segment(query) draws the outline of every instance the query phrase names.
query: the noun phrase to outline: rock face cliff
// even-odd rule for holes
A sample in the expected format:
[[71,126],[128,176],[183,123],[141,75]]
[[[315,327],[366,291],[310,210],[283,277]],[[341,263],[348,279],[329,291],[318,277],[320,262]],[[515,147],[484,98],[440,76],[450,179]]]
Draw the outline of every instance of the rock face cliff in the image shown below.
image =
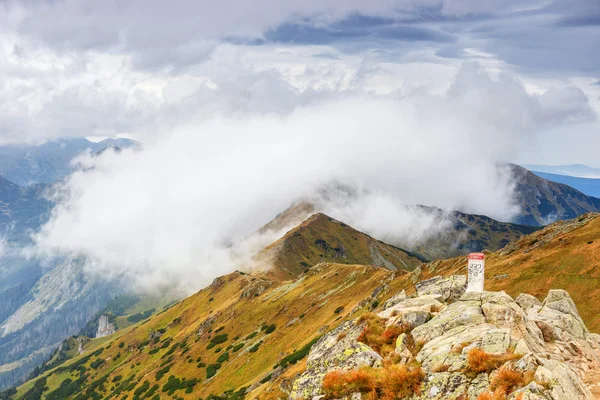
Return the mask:
[[408,298],[402,291],[386,303],[378,314],[345,322],[322,337],[312,348],[308,357],[306,370],[285,387],[290,399],[346,398],[351,399],[406,398],[415,399],[509,399],[566,400],[594,398],[590,390],[600,366],[600,336],[589,332],[582,320],[572,299],[565,290],[550,290],[543,302],[527,294],[521,294],[515,300],[503,292],[465,293],[465,276],[453,276],[446,278],[436,278],[417,284],[417,295]]
[[115,326],[111,323],[109,321],[109,316],[105,315],[101,315],[98,322],[98,328],[96,333],[95,338],[100,338],[108,336],[114,333],[115,331]]

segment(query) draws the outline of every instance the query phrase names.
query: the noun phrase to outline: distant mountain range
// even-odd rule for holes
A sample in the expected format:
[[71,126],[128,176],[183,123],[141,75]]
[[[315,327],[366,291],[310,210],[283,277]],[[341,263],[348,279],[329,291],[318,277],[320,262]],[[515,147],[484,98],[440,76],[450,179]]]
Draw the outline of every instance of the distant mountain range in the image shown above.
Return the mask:
[[564,184],[574,188],[589,196],[600,198],[600,179],[574,177],[570,176],[553,174],[541,172],[533,171],[533,173],[541,177],[550,181]]
[[585,178],[600,179],[600,168],[594,168],[582,164],[562,165],[555,166],[547,165],[521,164],[521,166],[531,171],[551,174]]
[[110,300],[121,291],[118,287],[113,287],[110,282],[90,282],[83,272],[83,260],[59,259],[48,261],[25,257],[20,251],[31,243],[30,235],[48,220],[53,203],[45,198],[44,193],[54,181],[61,179],[74,170],[70,163],[72,158],[88,150],[95,154],[109,148],[122,148],[137,146],[136,142],[127,139],[107,140],[97,143],[82,139],[62,139],[37,146],[0,146],[0,171],[8,177],[0,176],[0,240],[1,244],[0,263],[0,388],[21,381],[34,367],[38,365],[68,336],[77,333]]
[[97,153],[109,148],[124,148],[139,146],[138,142],[128,139],[108,139],[98,142],[92,142],[83,138],[65,138],[50,141],[40,145],[6,145],[0,146],[0,175],[19,186],[27,186],[33,184],[44,183],[48,184],[57,181],[72,172],[73,168],[70,163],[73,158],[87,150],[93,153]]
[[513,175],[516,183],[515,196],[518,204],[521,208],[521,213],[512,222],[525,225],[546,225],[555,221],[574,218],[584,213],[600,211],[600,199],[589,196],[567,185],[547,180],[517,165],[511,165]]
[[[0,232],[4,254],[0,259],[0,388],[22,381],[32,369],[53,352],[62,341],[87,326],[93,331],[98,314],[122,289],[109,282],[92,282],[84,275],[82,259],[58,259],[48,263],[23,257],[18,250],[31,243],[30,235],[47,220],[53,205],[43,194],[52,183],[65,177],[73,170],[71,159],[86,150],[97,154],[110,147],[123,148],[139,145],[127,139],[110,140],[94,143],[84,139],[64,139],[39,146],[0,146],[0,178]],[[278,231],[297,226],[258,255],[257,260],[271,262],[275,267],[269,279],[285,280],[296,277],[318,262],[369,264],[407,271],[417,268],[421,261],[452,257],[486,249],[495,251],[554,220],[572,218],[590,211],[600,211],[600,201],[566,185],[548,181],[518,166],[512,166],[517,185],[516,200],[523,211],[513,223],[496,221],[485,216],[467,214],[459,211],[445,211],[433,207],[415,206],[450,223],[449,229],[423,243],[410,246],[388,240],[389,244],[356,230],[341,222],[322,214],[316,205],[301,201],[280,214],[257,232]],[[127,316],[108,310],[120,327],[127,326]],[[135,312],[144,315],[156,305],[147,303],[138,306]]]

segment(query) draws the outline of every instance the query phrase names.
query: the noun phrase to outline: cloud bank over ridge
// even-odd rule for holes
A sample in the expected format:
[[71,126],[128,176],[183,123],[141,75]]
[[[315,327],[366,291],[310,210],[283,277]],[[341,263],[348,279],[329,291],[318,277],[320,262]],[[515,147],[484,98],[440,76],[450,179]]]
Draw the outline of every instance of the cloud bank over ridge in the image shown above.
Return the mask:
[[554,109],[545,106],[544,95],[529,95],[520,82],[505,74],[493,78],[477,64],[466,64],[460,70],[444,95],[422,91],[404,95],[351,95],[316,101],[283,114],[257,112],[253,110],[207,113],[201,107],[195,115],[156,133],[156,139],[139,151],[104,152],[99,156],[83,156],[79,161],[82,168],[67,179],[56,194],[62,201],[54,209],[50,220],[35,237],[37,253],[47,255],[87,256],[90,270],[105,276],[125,276],[144,288],[167,283],[183,284],[187,290],[197,289],[215,276],[236,268],[273,237],[231,251],[230,244],[238,243],[297,199],[316,194],[322,187],[338,181],[362,194],[351,202],[333,194],[326,205],[328,213],[368,232],[388,236],[425,237],[434,224],[415,225],[415,218],[403,205],[423,204],[484,214],[507,221],[519,210],[513,203],[511,177],[496,166],[531,139],[531,132],[545,124]]

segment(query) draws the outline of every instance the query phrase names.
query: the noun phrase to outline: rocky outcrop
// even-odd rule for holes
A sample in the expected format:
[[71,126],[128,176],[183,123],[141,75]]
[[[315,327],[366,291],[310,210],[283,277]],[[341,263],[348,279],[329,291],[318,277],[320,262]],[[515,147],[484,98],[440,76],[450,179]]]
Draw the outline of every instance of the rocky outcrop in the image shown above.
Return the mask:
[[439,276],[423,281],[416,283],[415,287],[418,295],[419,296],[434,294],[440,294],[444,302],[453,302],[457,300],[466,292],[467,282],[466,276],[462,275],[453,275],[455,276],[443,277]]
[[[363,326],[350,321],[343,324],[322,337],[312,348],[307,360],[307,370],[293,381],[289,399],[307,399],[322,394],[322,383],[325,376],[328,372],[339,369],[357,369],[364,366],[381,366],[382,357],[367,345],[356,340],[362,332]],[[341,336],[342,332],[345,336]]]
[[[383,368],[392,364],[420,364],[425,376],[418,390],[413,393],[411,400],[432,399],[463,399],[476,400],[483,394],[492,395],[506,374],[519,377],[514,385],[504,387],[508,399],[569,400],[593,398],[585,383],[587,375],[600,371],[600,336],[590,333],[579,315],[575,304],[567,292],[562,290],[551,290],[543,302],[530,295],[522,294],[514,300],[505,292],[464,292],[465,278],[452,277],[448,278],[434,278],[417,284],[417,296],[408,299],[403,291],[386,302],[378,316],[388,328],[396,326],[402,328],[392,352],[379,354],[365,343],[361,343],[364,326],[358,320],[346,322],[323,336],[311,349],[305,371],[294,379],[288,392],[291,399],[314,399],[323,395],[323,379],[328,372],[339,370],[355,370],[365,366]],[[494,362],[482,368],[475,368],[474,353]],[[357,393],[350,397],[361,398]]]
[[100,338],[108,336],[114,333],[115,331],[115,326],[111,323],[109,321],[109,317],[106,315],[101,315],[99,319],[98,326],[98,327],[95,338]]

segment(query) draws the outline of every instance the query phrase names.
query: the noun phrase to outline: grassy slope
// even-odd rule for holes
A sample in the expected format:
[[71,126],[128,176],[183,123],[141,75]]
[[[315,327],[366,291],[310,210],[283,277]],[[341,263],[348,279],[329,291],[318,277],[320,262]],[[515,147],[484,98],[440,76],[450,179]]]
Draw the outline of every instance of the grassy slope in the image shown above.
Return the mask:
[[[542,228],[541,227],[529,226],[500,222],[486,216],[464,213],[455,211],[447,215],[453,223],[452,229],[433,236],[425,242],[410,249],[429,260],[452,258],[472,252],[479,252],[485,250],[495,251],[501,249],[509,243],[517,240]],[[436,210],[431,208],[432,212]]]
[[412,270],[422,263],[417,257],[406,251],[379,241],[343,223],[320,213],[313,215],[301,224],[287,233],[282,238],[266,248],[257,257],[258,263],[271,266],[266,275],[278,279],[290,279],[296,277],[311,266],[321,262],[329,262],[381,266],[389,269]]
[[[370,308],[374,300],[369,298],[374,289],[384,284],[388,286],[377,299],[380,303],[403,288],[413,291],[414,282],[434,275],[466,274],[466,257],[454,259],[429,263],[413,273],[397,274],[381,268],[335,264],[320,264],[293,281],[276,282],[261,295],[241,297],[242,293],[265,281],[246,274],[234,273],[218,279],[209,287],[144,322],[128,328],[110,337],[91,341],[86,347],[88,355],[98,348],[106,348],[98,357],[94,356],[85,362],[89,376],[84,385],[89,387],[92,381],[108,375],[103,396],[111,392],[114,385],[111,381],[115,375],[123,375],[122,381],[135,375],[136,386],[128,389],[129,397],[146,379],[154,385],[156,372],[169,356],[165,355],[172,346],[150,355],[149,351],[164,343],[139,345],[147,341],[151,330],[167,328],[160,340],[172,337],[172,344],[187,343],[177,347],[170,362],[171,369],[158,383],[162,387],[171,373],[177,378],[200,379],[193,392],[189,394],[180,389],[173,395],[186,399],[196,399],[251,385],[269,374],[276,362],[343,320],[354,317]],[[486,256],[486,290],[504,290],[514,296],[522,292],[531,293],[542,299],[550,288],[565,288],[574,299],[582,316],[592,331],[600,331],[600,315],[596,313],[600,292],[600,214],[590,214],[574,220],[559,222],[509,245],[504,249]],[[276,399],[279,393],[279,385],[304,369],[304,360],[288,368],[280,377],[255,389],[247,399]],[[206,368],[197,366],[198,357],[207,365],[213,364],[228,346],[244,342],[244,347],[236,353],[229,351],[230,358],[212,379],[206,380]],[[66,362],[63,367],[46,373],[47,383],[51,391],[68,377],[76,380],[80,372],[68,373],[64,367],[81,360],[80,356]],[[228,333],[228,340],[219,346],[224,349],[219,353],[206,348],[212,336]],[[197,333],[201,324],[212,316],[216,317],[210,332]],[[265,324],[276,324],[276,330],[269,335],[259,329]],[[99,358],[108,361],[96,371],[88,367]],[[357,313],[348,314],[363,299],[369,299]],[[19,389],[19,396],[32,387],[35,382],[29,382]],[[256,353],[248,353],[248,349],[259,341],[263,342]],[[255,338],[244,340],[251,332],[258,332]],[[336,315],[335,311],[340,306],[345,308]],[[116,353],[121,353],[121,358],[114,360]],[[113,398],[122,399],[125,392]],[[168,398],[158,389],[161,398]],[[224,327],[219,333],[213,331]]]
[[[156,373],[169,356],[165,355],[172,346],[167,347],[152,355],[148,351],[161,346],[164,342],[139,345],[147,341],[151,330],[167,329],[161,339],[172,338],[172,344],[187,343],[174,351],[170,370],[159,382],[161,388],[171,374],[179,378],[200,379],[192,394],[186,394],[184,390],[175,391],[177,396],[187,399],[206,398],[210,393],[219,394],[227,390],[250,385],[272,371],[273,367],[283,355],[289,354],[317,336],[321,328],[339,322],[347,317],[347,313],[386,279],[392,277],[393,273],[384,269],[372,267],[329,264],[320,264],[297,280],[279,283],[261,295],[241,299],[240,294],[256,279],[246,274],[234,273],[218,279],[210,286],[169,309],[152,317],[147,321],[121,331],[110,337],[92,341],[86,346],[86,356],[101,348],[105,348],[99,356],[92,356],[85,363],[89,376],[82,388],[89,387],[92,382],[104,376],[108,376],[102,398],[111,392],[114,385],[111,380],[121,374],[123,382],[133,375],[138,383],[130,393],[147,379],[152,387],[156,380]],[[75,380],[81,376],[79,371],[67,372],[68,366],[82,359],[85,355],[70,360],[58,368],[44,374],[49,388],[45,393],[57,388],[64,379],[69,378]],[[206,380],[206,367],[199,367],[196,361],[199,357],[207,365],[214,364],[227,347],[244,342],[244,347],[236,353],[229,351],[230,358],[212,379]],[[212,349],[206,349],[217,328],[224,327],[218,334],[228,333],[228,340]],[[212,331],[197,335],[200,325],[212,315],[216,318],[212,325]],[[276,324],[275,332],[268,334],[259,330],[264,325]],[[99,358],[107,361],[97,371],[89,367]],[[28,382],[19,389],[19,397],[32,387],[34,382]],[[262,341],[258,351],[249,354],[248,349]],[[243,340],[253,332],[258,332],[255,338]],[[337,307],[344,307],[343,311],[335,314]],[[224,349],[218,353],[214,352],[219,346]],[[294,369],[302,368],[299,363]],[[118,352],[121,356],[115,359]]]
[[[523,292],[532,294],[542,301],[549,289],[558,288],[567,290],[574,299],[583,318],[591,330],[600,332],[600,315],[597,310],[600,299],[600,214],[587,214],[573,220],[558,222],[508,245],[505,249],[486,255],[486,276],[485,289],[490,290],[503,290],[514,297]],[[448,260],[429,263],[423,270],[421,280],[434,275],[466,274],[466,256]]]

